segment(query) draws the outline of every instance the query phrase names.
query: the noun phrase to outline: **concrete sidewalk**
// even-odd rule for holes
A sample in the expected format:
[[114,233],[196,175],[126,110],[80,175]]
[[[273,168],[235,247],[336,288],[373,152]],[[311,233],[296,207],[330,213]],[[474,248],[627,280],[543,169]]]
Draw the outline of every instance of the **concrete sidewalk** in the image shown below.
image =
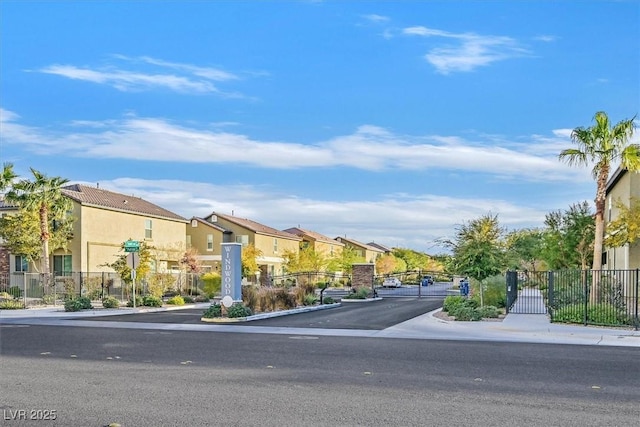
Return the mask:
[[[425,339],[537,343],[612,346],[640,347],[640,332],[629,329],[603,328],[599,327],[551,323],[548,316],[544,314],[509,314],[501,321],[482,321],[468,322],[443,320],[434,316],[440,309],[414,318],[383,330],[356,330],[297,328],[253,326],[248,321],[246,325],[186,324],[160,324],[154,323],[83,321],[79,319],[100,316],[120,315],[190,309],[206,309],[212,303],[198,303],[181,306],[154,308],[145,307],[141,308],[97,309],[66,313],[62,307],[55,307],[21,310],[0,310],[0,324],[19,324],[96,327],[116,327],[124,329],[151,329],[248,333],[263,333],[320,336],[338,336]],[[263,314],[260,318],[269,317]]]

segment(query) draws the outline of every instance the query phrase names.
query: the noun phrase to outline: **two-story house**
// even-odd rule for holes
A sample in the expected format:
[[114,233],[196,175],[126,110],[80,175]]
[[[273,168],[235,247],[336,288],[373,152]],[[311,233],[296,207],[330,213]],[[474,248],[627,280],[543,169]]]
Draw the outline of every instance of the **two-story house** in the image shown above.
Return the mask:
[[72,214],[75,218],[73,229],[73,239],[68,243],[67,251],[57,250],[52,254],[52,266],[55,273],[114,271],[104,264],[113,263],[122,252],[121,245],[129,239],[145,242],[154,249],[154,264],[151,271],[162,272],[175,268],[186,247],[185,242],[187,219],[152,203],[135,196],[122,194],[90,186],[76,184],[62,188],[62,193],[74,202]]
[[284,230],[285,232],[296,235],[302,239],[300,243],[300,249],[311,247],[316,253],[321,254],[327,259],[339,257],[345,244],[336,240],[316,232],[300,228],[301,227],[293,227]]
[[[616,219],[619,213],[616,203],[620,202],[628,207],[631,205],[632,197],[640,201],[640,173],[631,172],[622,168],[618,168],[609,180],[606,189],[606,203],[604,216],[606,229],[606,224]],[[616,248],[609,248],[605,247],[603,250],[603,269],[622,269],[626,270],[640,268],[640,241],[639,241]]]
[[358,241],[344,237],[336,237],[335,240],[342,243],[347,247],[352,248],[360,257],[364,258],[365,262],[370,263],[375,263],[376,259],[380,256],[384,255],[384,251],[380,249]]
[[[244,246],[251,244],[262,254],[256,259],[263,282],[267,278],[283,274],[284,252],[289,251],[298,252],[301,238],[290,233],[273,228],[249,219],[213,212],[202,220],[221,228],[221,242],[233,242],[240,243]],[[201,245],[196,247],[200,254],[206,254]],[[220,248],[214,248],[212,255],[217,256],[220,252]],[[193,236],[190,244],[194,245]],[[216,246],[214,232],[214,240],[214,246]],[[212,258],[213,262],[219,258]]]

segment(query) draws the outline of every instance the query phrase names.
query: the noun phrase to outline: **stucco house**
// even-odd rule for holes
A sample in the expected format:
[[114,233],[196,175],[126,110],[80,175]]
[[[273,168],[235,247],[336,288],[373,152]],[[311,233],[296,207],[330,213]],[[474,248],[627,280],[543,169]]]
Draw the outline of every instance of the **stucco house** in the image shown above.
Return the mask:
[[[609,180],[606,189],[606,203],[604,216],[606,229],[606,224],[616,219],[620,210],[616,207],[616,202],[621,202],[629,208],[632,198],[640,200],[640,173],[634,173],[622,168],[618,168]],[[609,248],[605,247],[603,250],[603,269],[613,270],[614,269],[622,269],[626,270],[640,268],[640,241],[617,248]]]
[[[284,261],[283,254],[287,251],[297,252],[302,239],[296,235],[270,227],[249,219],[213,212],[202,220],[219,227],[222,231],[222,241],[240,243],[244,246],[251,244],[263,254],[256,259],[260,270],[261,282],[270,277],[284,274],[283,265]],[[203,255],[202,247],[198,245],[198,252]],[[215,248],[213,255],[216,249],[219,254],[220,248]],[[216,245],[214,233],[214,247]],[[192,246],[194,241],[192,236]]]
[[302,239],[300,243],[300,249],[311,247],[316,253],[324,255],[327,258],[339,257],[345,244],[336,240],[316,232],[298,227],[293,227],[284,230],[285,232],[296,235]]
[[[154,259],[153,272],[163,272],[175,268],[185,249],[185,228],[188,221],[183,217],[140,198],[80,184],[64,186],[61,193],[72,201],[72,209],[70,213],[75,219],[73,226],[73,236],[66,249],[55,249],[50,257],[51,272],[58,276],[73,273],[113,272],[105,264],[112,263],[123,253],[121,249],[122,243],[130,239],[148,243],[153,248]],[[20,254],[9,254],[4,252],[1,273],[26,273],[36,271],[33,267],[21,259]],[[3,204],[2,211],[9,214],[17,208]]]
[[370,242],[366,245],[382,250],[385,253],[383,254],[388,254],[392,253],[393,249],[378,243],[374,242]]
[[197,257],[204,272],[210,271],[219,272],[221,259],[221,243],[228,242],[233,242],[232,231],[226,229],[217,224],[208,221],[202,218],[192,217],[187,227],[186,240],[187,248],[194,248],[198,253]]
[[342,243],[347,247],[349,247],[356,251],[357,254],[365,259],[365,262],[370,263],[375,263],[376,259],[381,256],[386,252],[376,247],[360,242],[356,240],[344,237],[336,237],[335,240]]

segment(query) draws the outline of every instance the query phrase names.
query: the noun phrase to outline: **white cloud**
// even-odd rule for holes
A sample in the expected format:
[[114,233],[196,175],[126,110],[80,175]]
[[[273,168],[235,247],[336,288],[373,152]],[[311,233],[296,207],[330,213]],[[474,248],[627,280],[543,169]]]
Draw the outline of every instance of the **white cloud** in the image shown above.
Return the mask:
[[240,94],[221,91],[214,83],[224,82],[240,79],[237,75],[215,68],[172,62],[146,56],[136,57],[129,57],[121,55],[112,55],[111,58],[117,61],[124,62],[124,67],[120,64],[98,67],[82,67],[65,64],[55,64],[43,67],[37,70],[38,72],[60,76],[75,80],[79,80],[99,84],[107,85],[121,91],[141,91],[157,89],[165,89],[179,93],[192,94],[202,94],[213,93],[224,96],[235,97],[240,97]]
[[375,14],[371,14],[367,15],[364,15],[364,18],[372,22],[377,23],[384,22],[388,22],[389,20],[390,19],[386,16],[379,15]]
[[454,72],[470,72],[479,67],[486,66],[495,62],[530,54],[516,40],[510,37],[502,36],[480,35],[472,33],[455,33],[419,26],[403,28],[403,34],[414,36],[442,38],[453,40],[455,44],[434,47],[425,55],[425,59],[436,68],[437,72],[445,75]]
[[19,116],[10,111],[0,110],[3,144],[19,144],[24,148],[39,154],[97,158],[117,158],[147,161],[197,163],[234,163],[263,168],[288,169],[323,167],[348,167],[372,171],[399,170],[422,170],[426,168],[474,172],[533,181],[543,181],[587,179],[578,169],[567,167],[558,161],[557,154],[571,144],[564,130],[559,130],[552,136],[533,135],[524,142],[498,141],[490,138],[482,140],[467,140],[458,136],[427,135],[423,136],[399,135],[378,126],[364,125],[351,134],[339,136],[312,144],[256,140],[242,134],[182,126],[160,118],[143,118],[128,116],[122,119],[96,122],[74,121],[68,130],[53,130],[19,124]]
[[188,182],[176,180],[164,180],[154,181],[131,178],[122,178],[99,183],[101,188],[141,197],[188,218],[195,216],[203,217],[214,211],[251,219],[278,229],[300,226],[331,237],[346,236],[364,242],[376,241],[389,246],[407,247],[435,254],[445,249],[433,246],[439,238],[452,236],[456,226],[468,220],[491,212],[498,213],[501,224],[511,229],[541,225],[547,212],[540,208],[516,206],[506,201],[468,198],[458,198],[428,195],[390,194],[376,200],[354,201],[350,202],[312,199],[293,195],[283,195],[278,189],[243,185],[224,186],[199,182]]
[[551,35],[540,35],[535,37],[534,36],[534,40],[546,42],[552,42],[558,39],[556,38],[558,37]]

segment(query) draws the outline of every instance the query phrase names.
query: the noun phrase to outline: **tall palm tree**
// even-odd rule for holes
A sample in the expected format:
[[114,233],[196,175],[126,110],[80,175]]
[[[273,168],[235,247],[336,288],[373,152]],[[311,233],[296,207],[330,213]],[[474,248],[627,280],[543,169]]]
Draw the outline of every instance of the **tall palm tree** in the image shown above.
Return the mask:
[[[640,172],[640,145],[628,143],[635,131],[634,118],[622,120],[611,127],[608,115],[601,111],[594,115],[595,124],[590,127],[576,127],[571,134],[571,140],[579,147],[563,150],[559,155],[559,159],[566,162],[571,166],[587,166],[593,163],[592,175],[597,184],[595,203],[596,212],[595,217],[595,235],[593,253],[593,270],[597,271],[602,269],[602,254],[604,234],[604,216],[606,193],[606,187],[611,168],[619,162],[620,166],[630,171]],[[594,281],[591,296],[592,302],[597,302],[597,281]]]
[[23,179],[13,184],[6,196],[7,200],[17,204],[20,208],[38,212],[40,225],[40,240],[42,244],[42,271],[45,276],[45,283],[48,284],[50,271],[49,254],[49,243],[50,235],[49,224],[52,218],[64,218],[67,212],[71,210],[72,205],[71,201],[62,194],[61,187],[69,181],[59,177],[54,177],[50,178],[34,169],[30,168],[34,178],[33,180]]

